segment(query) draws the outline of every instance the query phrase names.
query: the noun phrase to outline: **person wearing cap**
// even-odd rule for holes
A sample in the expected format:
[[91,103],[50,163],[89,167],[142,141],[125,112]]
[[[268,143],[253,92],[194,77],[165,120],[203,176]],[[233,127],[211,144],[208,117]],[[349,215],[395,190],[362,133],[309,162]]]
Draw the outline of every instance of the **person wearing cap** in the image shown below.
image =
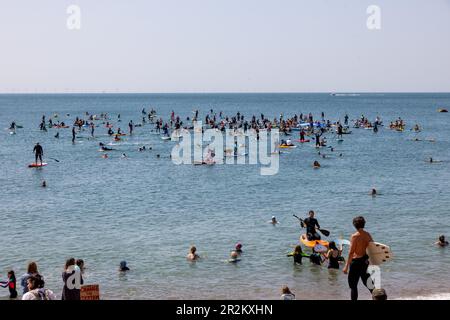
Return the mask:
[[131,270],[127,267],[127,262],[125,261],[121,261],[120,264],[119,271],[124,272]]
[[235,247],[235,251],[236,253],[241,254],[242,252],[242,245],[241,243],[237,243]]
[[387,295],[384,289],[380,288],[378,289],[374,289],[372,293],[372,300],[387,300]]

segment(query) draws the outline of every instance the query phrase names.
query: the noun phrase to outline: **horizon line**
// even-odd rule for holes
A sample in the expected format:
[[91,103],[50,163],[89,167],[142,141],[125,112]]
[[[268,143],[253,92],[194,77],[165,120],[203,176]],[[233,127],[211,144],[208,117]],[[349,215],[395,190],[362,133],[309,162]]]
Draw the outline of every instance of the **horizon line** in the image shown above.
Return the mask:
[[97,91],[87,92],[44,92],[40,91],[38,92],[0,92],[0,95],[39,95],[46,95],[44,94],[52,95],[75,94],[79,95],[88,94],[102,94],[109,95],[118,94],[116,95],[125,94],[331,94],[401,94],[450,94],[450,91],[191,91],[169,92],[118,92]]

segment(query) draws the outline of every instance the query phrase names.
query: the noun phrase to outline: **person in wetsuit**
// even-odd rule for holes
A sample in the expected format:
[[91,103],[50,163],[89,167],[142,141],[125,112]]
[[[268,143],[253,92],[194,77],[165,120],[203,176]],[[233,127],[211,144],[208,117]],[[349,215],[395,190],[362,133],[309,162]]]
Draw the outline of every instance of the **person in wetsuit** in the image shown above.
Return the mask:
[[43,147],[38,143],[36,143],[35,147],[34,147],[33,151],[35,154],[35,162],[37,165],[38,157],[42,166]]
[[303,141],[305,140],[305,133],[303,129],[300,131],[300,140]]
[[309,241],[315,240],[319,240],[321,239],[320,235],[316,232],[316,227],[320,229],[320,225],[318,223],[317,219],[314,218],[315,213],[312,209],[310,212],[309,210],[309,217],[305,219],[304,218],[304,223],[307,230],[307,237]]
[[75,143],[76,134],[75,129],[75,127],[73,127],[72,130],[72,143]]
[[370,275],[367,271],[369,264],[369,258],[366,252],[366,250],[370,242],[374,242],[371,236],[367,231],[364,230],[365,225],[365,221],[364,217],[360,216],[353,219],[353,224],[357,231],[357,232],[352,235],[348,258],[345,266],[343,272],[348,275],[348,283],[351,290],[351,300],[358,300],[358,284],[360,277],[364,285],[369,289],[372,294],[374,286],[368,286],[368,280],[372,281]]
[[322,133],[318,134],[320,133],[315,133],[316,147],[320,147],[321,145],[320,140],[320,136],[321,138]]

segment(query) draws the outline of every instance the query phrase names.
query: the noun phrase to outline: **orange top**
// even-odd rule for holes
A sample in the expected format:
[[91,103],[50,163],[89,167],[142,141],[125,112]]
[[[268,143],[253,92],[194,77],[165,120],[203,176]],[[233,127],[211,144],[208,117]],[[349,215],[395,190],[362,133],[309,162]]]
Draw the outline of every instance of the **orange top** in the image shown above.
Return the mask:
[[373,240],[370,234],[364,230],[360,230],[358,231],[352,235],[351,239],[350,254],[352,255],[353,259],[360,258],[366,255],[366,250],[370,242],[374,241]]

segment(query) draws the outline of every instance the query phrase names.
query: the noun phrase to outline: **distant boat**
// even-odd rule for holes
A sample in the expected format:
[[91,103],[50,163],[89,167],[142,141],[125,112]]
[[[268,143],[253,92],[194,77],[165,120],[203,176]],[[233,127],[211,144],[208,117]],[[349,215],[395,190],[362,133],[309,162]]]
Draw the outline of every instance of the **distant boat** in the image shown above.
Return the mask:
[[358,93],[332,93],[329,95],[334,96],[351,96],[349,97],[354,96],[360,96],[360,94]]

